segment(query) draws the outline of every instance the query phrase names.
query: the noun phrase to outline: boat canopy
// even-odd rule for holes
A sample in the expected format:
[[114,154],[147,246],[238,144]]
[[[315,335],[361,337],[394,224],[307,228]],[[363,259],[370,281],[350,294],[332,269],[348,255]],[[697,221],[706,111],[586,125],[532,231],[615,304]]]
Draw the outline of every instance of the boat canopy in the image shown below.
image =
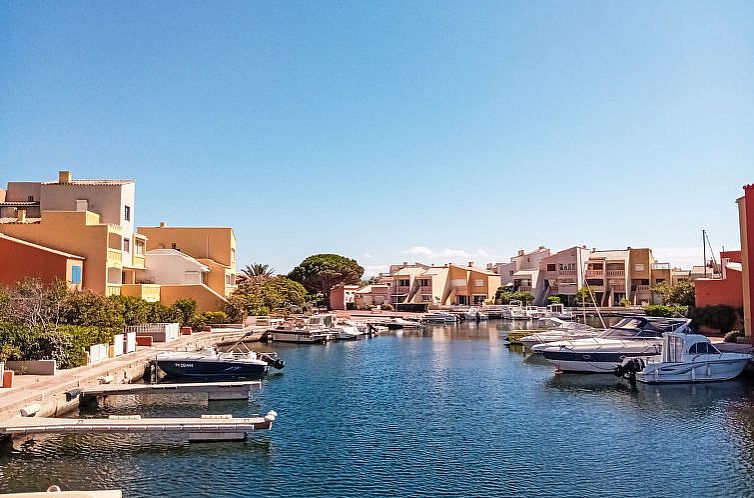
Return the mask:
[[616,324],[604,331],[600,336],[606,338],[645,338],[662,337],[663,333],[677,330],[688,325],[689,319],[649,317],[638,316],[624,318]]

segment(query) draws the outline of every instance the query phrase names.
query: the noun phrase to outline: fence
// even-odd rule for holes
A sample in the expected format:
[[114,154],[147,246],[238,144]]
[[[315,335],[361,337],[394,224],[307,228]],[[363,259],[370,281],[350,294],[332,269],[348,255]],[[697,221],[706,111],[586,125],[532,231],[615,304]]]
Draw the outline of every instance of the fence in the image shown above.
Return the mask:
[[137,336],[151,336],[154,342],[170,342],[178,339],[180,332],[179,323],[153,323],[151,324],[146,324],[130,326],[126,327],[126,333],[135,332]]

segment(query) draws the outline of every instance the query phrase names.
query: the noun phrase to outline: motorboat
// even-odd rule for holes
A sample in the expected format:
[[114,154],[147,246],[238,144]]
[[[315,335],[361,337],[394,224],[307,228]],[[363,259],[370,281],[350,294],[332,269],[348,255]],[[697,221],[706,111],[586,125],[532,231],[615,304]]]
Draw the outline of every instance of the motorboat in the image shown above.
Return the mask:
[[198,351],[188,352],[163,352],[158,354],[155,359],[155,363],[168,377],[188,377],[214,379],[261,378],[268,372],[270,366],[280,369],[286,364],[273,353],[259,353],[251,351],[241,352],[236,351],[218,352],[216,348],[210,347]]
[[547,311],[545,316],[569,321],[575,319],[574,313],[566,311],[564,305],[560,303],[553,303],[546,307]]
[[477,308],[473,308],[473,307],[461,313],[461,317],[466,321],[479,321],[488,320],[488,315]]
[[383,322],[383,325],[387,327],[390,330],[394,330],[408,328],[416,329],[417,328],[421,328],[424,326],[419,321],[411,320],[407,320],[399,317],[395,317],[386,322]]
[[705,335],[675,331],[663,334],[661,355],[656,356],[632,358],[626,358],[615,371],[616,375],[629,377],[645,383],[696,383],[729,380],[739,376],[753,356],[748,353],[720,352]]
[[447,312],[435,311],[430,311],[422,316],[422,321],[430,323],[456,323],[460,320],[457,314]]
[[541,308],[537,306],[526,306],[523,310],[524,316],[525,314],[526,319],[539,319],[548,316],[547,308]]
[[519,300],[511,300],[506,308],[503,313],[503,318],[511,320],[528,320],[529,318],[526,313],[523,307],[523,303]]
[[275,342],[282,342],[302,344],[319,344],[324,343],[330,340],[334,334],[327,329],[316,329],[305,327],[288,327],[284,326],[272,329],[268,329],[267,333],[269,338]]
[[621,320],[595,337],[581,339],[557,341],[533,346],[532,351],[539,352],[560,371],[603,373],[611,373],[628,357],[652,356],[660,354],[663,339],[662,334],[675,331],[687,331],[690,320],[681,318],[668,318],[637,316],[631,316]]
[[574,340],[595,337],[604,331],[588,325],[552,317],[541,318],[539,323],[544,323],[549,327],[544,330],[538,331],[528,331],[534,333],[518,338],[518,342],[529,348],[539,344],[544,344],[567,340]]

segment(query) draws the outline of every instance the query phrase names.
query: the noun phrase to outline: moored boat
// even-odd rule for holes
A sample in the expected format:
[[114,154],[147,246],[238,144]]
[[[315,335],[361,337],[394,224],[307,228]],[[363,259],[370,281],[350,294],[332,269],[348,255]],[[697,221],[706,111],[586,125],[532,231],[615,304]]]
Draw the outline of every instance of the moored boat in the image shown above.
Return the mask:
[[688,330],[689,319],[632,316],[624,319],[595,337],[575,340],[567,340],[533,346],[532,351],[539,352],[560,371],[567,371],[593,373],[611,373],[628,357],[653,356],[660,353],[663,333],[679,330]]
[[169,377],[188,377],[214,379],[260,378],[264,376],[272,365],[278,368],[284,368],[284,363],[272,354],[249,351],[245,352],[219,352],[213,347],[191,352],[163,352],[158,354],[155,359],[155,363]]
[[695,383],[730,380],[740,375],[746,365],[752,358],[751,354],[728,352],[720,352],[706,336],[694,333],[670,332],[663,335],[662,350],[660,356],[632,358],[625,359],[615,371],[616,375],[622,375],[646,383]]

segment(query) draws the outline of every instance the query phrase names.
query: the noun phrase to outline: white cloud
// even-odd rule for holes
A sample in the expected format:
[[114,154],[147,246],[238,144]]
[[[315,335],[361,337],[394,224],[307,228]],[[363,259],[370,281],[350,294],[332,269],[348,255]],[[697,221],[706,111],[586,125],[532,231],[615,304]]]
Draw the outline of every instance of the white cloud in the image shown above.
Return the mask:
[[[703,265],[703,252],[701,245],[698,247],[679,247],[653,248],[652,252],[657,262],[669,262],[674,267],[679,267],[688,269],[695,265]],[[708,260],[711,256],[708,249],[707,256]],[[719,260],[719,254],[715,254],[715,258]]]
[[409,249],[403,250],[402,253],[424,259],[424,262],[434,263],[438,264],[448,262],[457,262],[464,259],[464,263],[470,260],[479,259],[478,264],[490,262],[498,256],[492,254],[481,248],[474,251],[469,251],[462,249],[444,248],[446,249],[435,249],[424,246],[414,246]]
[[389,270],[389,265],[385,264],[383,265],[370,265],[364,266],[364,277],[368,278],[369,277],[377,275],[380,273],[387,273]]

